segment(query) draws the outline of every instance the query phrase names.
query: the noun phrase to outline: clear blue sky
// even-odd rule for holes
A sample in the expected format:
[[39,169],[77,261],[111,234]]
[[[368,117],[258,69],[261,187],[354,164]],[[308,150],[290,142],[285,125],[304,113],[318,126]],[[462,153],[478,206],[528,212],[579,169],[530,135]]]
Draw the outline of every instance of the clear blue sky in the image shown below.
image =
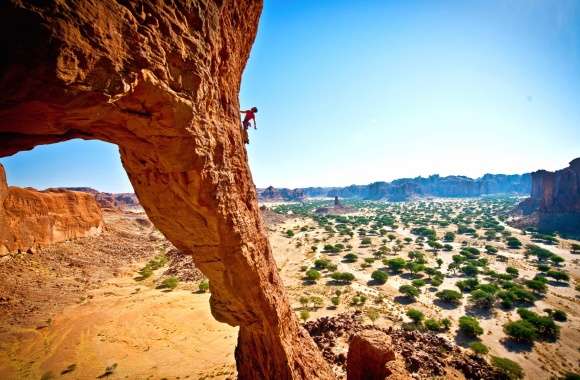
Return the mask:
[[[542,168],[552,170],[565,167],[570,160],[580,155],[580,0],[429,1],[266,0],[258,36],[245,72],[240,96],[242,107],[258,106],[258,131],[252,131],[248,148],[253,175],[257,186],[271,185],[288,187],[345,185],[437,173],[479,176],[485,173],[520,173]],[[10,181],[14,184],[41,187],[60,185],[86,185],[109,191],[126,191],[129,187],[114,149],[102,143],[72,142],[37,149],[0,161],[8,167]]]

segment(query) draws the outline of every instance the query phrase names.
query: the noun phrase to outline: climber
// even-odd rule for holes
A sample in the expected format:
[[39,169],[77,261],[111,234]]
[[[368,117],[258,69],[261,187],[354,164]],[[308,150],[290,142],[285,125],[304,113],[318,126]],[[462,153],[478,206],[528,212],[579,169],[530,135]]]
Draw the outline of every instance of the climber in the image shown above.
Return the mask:
[[254,124],[254,129],[257,129],[255,115],[258,111],[257,107],[253,107],[249,110],[243,111],[239,111],[244,114],[245,114],[245,116],[242,123],[244,129],[243,133],[244,143],[249,144],[248,130],[251,125],[251,121],[253,120]]

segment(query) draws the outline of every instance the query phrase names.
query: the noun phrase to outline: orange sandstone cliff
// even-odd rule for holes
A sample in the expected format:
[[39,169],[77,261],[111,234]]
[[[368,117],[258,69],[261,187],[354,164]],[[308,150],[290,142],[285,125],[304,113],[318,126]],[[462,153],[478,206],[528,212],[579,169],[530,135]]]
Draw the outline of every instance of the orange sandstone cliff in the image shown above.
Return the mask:
[[101,233],[103,226],[103,217],[100,209],[93,196],[84,193],[60,190],[61,191],[39,191],[29,188],[7,187],[4,169],[0,164],[0,255],[13,252],[30,252],[48,244],[81,237],[91,236]]
[[238,98],[242,74],[256,34],[262,6],[262,0],[132,0],[65,0],[59,1],[7,0],[0,3],[0,45],[3,55],[0,65],[0,157],[31,149],[38,145],[59,142],[75,138],[104,140],[118,145],[122,161],[139,201],[155,226],[183,253],[192,255],[196,265],[210,280],[212,314],[218,320],[240,328],[236,356],[239,379],[329,379],[335,377],[311,338],[302,327],[290,306],[267,239],[241,133]]

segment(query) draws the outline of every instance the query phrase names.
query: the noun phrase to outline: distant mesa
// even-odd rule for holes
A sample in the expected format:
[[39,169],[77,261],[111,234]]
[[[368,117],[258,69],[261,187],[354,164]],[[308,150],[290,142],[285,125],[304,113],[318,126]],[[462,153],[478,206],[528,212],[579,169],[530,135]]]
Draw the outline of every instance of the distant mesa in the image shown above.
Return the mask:
[[106,209],[131,209],[140,208],[140,204],[137,196],[133,193],[115,193],[99,192],[99,191],[89,187],[64,187],[59,189],[82,192],[92,194],[101,208]]
[[41,191],[29,188],[8,187],[4,169],[0,164],[0,256],[15,252],[33,252],[42,247],[52,243],[78,238],[97,235],[102,231],[104,223],[101,210],[94,197],[83,192],[78,192],[59,189],[52,189]]
[[516,213],[518,217],[514,224],[520,228],[533,227],[543,231],[554,231],[575,236],[580,236],[580,157],[570,161],[569,167],[553,172],[542,170],[531,173],[532,181],[531,197],[519,204]]
[[265,201],[303,201],[305,198],[304,190],[300,189],[294,189],[280,188],[280,189],[270,186],[264,189],[258,189],[258,196],[260,200]]
[[475,197],[506,194],[517,195],[529,195],[531,190],[531,174],[516,175],[487,174],[479,178],[475,179],[463,176],[452,176],[442,177],[438,175],[432,175],[426,178],[422,177],[397,179],[391,182],[376,182],[366,185],[353,185],[345,187],[314,187],[291,189],[269,187],[265,189],[258,189],[259,197],[261,201],[301,201],[307,198],[330,198],[338,196],[343,199],[381,200],[394,201],[405,201],[420,198],[436,197],[453,198]]

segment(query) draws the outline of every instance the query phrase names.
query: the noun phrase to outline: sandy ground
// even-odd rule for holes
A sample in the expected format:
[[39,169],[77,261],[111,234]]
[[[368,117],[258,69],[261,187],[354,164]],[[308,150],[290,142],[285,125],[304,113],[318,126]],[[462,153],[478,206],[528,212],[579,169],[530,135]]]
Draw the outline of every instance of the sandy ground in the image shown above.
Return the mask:
[[237,329],[215,321],[209,313],[209,294],[197,294],[187,290],[176,290],[169,292],[135,283],[133,277],[134,271],[128,271],[125,275],[109,282],[102,287],[90,293],[90,298],[81,304],[68,307],[56,316],[45,329],[23,329],[18,332],[20,339],[0,351],[0,379],[37,379],[46,374],[60,375],[68,366],[74,364],[77,368],[66,377],[81,379],[96,378],[104,374],[107,367],[117,365],[110,378],[150,379],[173,378],[231,378],[235,371],[233,352],[237,338]]
[[[14,309],[16,314],[24,311],[24,315],[15,320],[2,316],[0,348],[0,379],[49,379],[53,378],[94,379],[101,376],[113,379],[223,379],[235,377],[235,362],[233,354],[237,339],[237,329],[213,320],[209,308],[209,294],[197,293],[193,284],[181,284],[173,291],[157,289],[156,285],[166,268],[159,268],[150,279],[136,281],[136,273],[152,257],[159,253],[157,248],[165,246],[164,242],[155,240],[155,245],[138,247],[146,251],[141,259],[124,266],[108,260],[110,273],[101,272],[91,284],[72,286],[66,281],[75,274],[64,270],[57,276],[48,276],[43,272],[37,276],[45,281],[47,289],[61,289],[63,298],[60,302],[58,292],[45,293],[44,300],[30,288],[27,293],[32,299],[22,307]],[[129,223],[134,216],[110,215],[107,220],[112,229],[122,227],[124,236],[129,237],[129,243],[147,236],[137,224]],[[50,263],[44,261],[40,264],[27,257],[26,267],[38,271]],[[62,253],[81,255],[63,245],[50,248]],[[118,249],[128,256],[131,245],[118,240]],[[32,306],[40,308],[33,318],[26,318],[26,310]],[[95,259],[108,257],[102,252],[93,252]],[[5,290],[16,283],[2,284]],[[113,369],[107,377],[107,367]],[[92,241],[99,248],[100,242]],[[66,372],[70,365],[74,370]],[[112,239],[108,234],[103,239]],[[84,243],[76,240],[75,245]],[[41,321],[38,317],[44,315]]]

